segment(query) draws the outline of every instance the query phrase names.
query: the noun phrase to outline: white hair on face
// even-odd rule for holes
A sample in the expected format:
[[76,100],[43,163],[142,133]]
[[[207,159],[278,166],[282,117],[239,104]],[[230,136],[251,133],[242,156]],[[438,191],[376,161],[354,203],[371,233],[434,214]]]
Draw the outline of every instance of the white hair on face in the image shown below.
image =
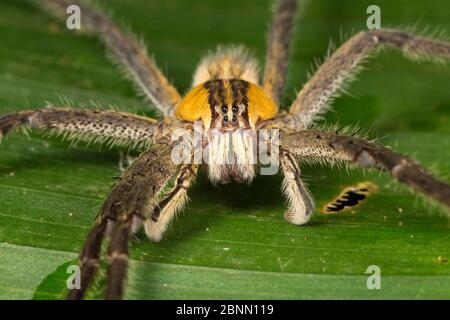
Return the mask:
[[256,141],[251,133],[247,130],[237,130],[230,132],[215,132],[208,136],[207,158],[209,179],[214,183],[226,183],[233,179],[239,182],[247,181],[250,182],[255,176],[255,165],[257,161],[256,148]]
[[256,60],[244,46],[231,46],[227,47],[219,46],[215,52],[210,53],[201,60],[195,71],[193,79],[193,87],[213,79],[241,79],[255,84],[259,84],[259,68]]

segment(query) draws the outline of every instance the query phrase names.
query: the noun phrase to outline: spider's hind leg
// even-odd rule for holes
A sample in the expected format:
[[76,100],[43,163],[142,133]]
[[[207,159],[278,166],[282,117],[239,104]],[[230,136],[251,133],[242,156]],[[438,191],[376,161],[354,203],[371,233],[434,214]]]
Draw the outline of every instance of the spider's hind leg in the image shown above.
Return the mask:
[[418,60],[431,60],[439,62],[450,61],[450,42],[420,36],[404,31],[393,29],[380,29],[358,33],[348,40],[325,61],[299,92],[288,113],[279,116],[278,123],[284,124],[295,129],[304,129],[309,127],[327,110],[329,105],[345,85],[355,78],[354,76],[360,69],[361,63],[379,48],[388,47],[402,51],[406,57]]
[[165,115],[172,115],[175,106],[181,99],[180,95],[177,90],[164,75],[155,62],[147,53],[146,47],[131,34],[113,22],[110,17],[101,10],[91,4],[90,1],[76,0],[42,0],[35,3],[57,18],[63,21],[67,20],[67,8],[72,5],[76,5],[81,8],[82,22],[81,32],[97,36],[101,40],[112,55],[125,72],[127,76],[136,86],[142,94],[146,97]]
[[292,37],[298,4],[298,0],[278,0],[276,4],[272,21],[268,36],[266,58],[264,74],[263,87],[266,93],[268,93],[276,102],[280,102],[284,90],[289,56],[289,49]]

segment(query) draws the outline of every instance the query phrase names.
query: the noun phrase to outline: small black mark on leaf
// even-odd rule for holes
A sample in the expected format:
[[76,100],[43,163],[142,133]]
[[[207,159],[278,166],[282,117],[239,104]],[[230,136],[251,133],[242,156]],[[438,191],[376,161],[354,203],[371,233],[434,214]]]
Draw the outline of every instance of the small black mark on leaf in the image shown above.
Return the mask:
[[350,186],[345,188],[335,199],[326,205],[322,208],[321,212],[325,214],[331,214],[349,210],[356,206],[365,200],[369,195],[378,190],[378,187],[374,183],[370,182],[361,182],[354,186]]

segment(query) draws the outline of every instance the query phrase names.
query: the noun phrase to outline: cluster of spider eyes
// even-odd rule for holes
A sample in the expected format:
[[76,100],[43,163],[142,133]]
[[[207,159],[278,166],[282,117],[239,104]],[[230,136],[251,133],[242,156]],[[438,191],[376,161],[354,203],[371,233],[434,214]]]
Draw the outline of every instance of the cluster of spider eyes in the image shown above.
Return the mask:
[[[237,120],[237,119],[236,115],[239,109],[236,105],[233,105],[232,108],[233,115],[232,118],[232,122],[236,122]],[[226,114],[227,113],[228,111],[228,107],[227,105],[223,105],[221,108],[222,113]],[[229,120],[228,116],[226,115],[225,114],[224,119],[223,117],[224,122],[228,122]]]

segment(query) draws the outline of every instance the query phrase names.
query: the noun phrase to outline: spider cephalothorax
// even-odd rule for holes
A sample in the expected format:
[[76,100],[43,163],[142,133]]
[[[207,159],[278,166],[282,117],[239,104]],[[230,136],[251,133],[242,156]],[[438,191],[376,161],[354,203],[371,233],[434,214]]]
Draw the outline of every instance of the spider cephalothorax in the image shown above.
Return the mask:
[[262,121],[273,118],[277,114],[278,109],[273,100],[257,85],[241,79],[231,79],[211,79],[197,86],[189,92],[176,108],[176,116],[182,120],[193,121],[201,120],[206,130],[215,129],[222,131],[231,131],[239,129],[251,129],[255,130],[258,124]]
[[[210,79],[205,82],[194,87],[184,98],[176,108],[176,115],[179,119],[192,122],[199,121],[202,125],[208,150],[207,168],[211,181],[219,183],[227,183],[231,181],[241,182],[253,180],[255,173],[254,167],[257,163],[257,149],[258,139],[256,129],[263,121],[273,118],[277,112],[277,107],[271,98],[257,85],[238,78],[230,79]],[[221,76],[227,72],[220,72]],[[208,56],[207,61],[212,60]],[[231,55],[236,53],[232,51]]]
[[[450,186],[429,174],[419,163],[390,149],[350,134],[309,129],[318,116],[323,113],[345,83],[351,80],[360,63],[376,49],[385,46],[402,50],[409,58],[428,58],[440,61],[450,58],[450,43],[420,36],[399,30],[383,29],[358,33],[346,42],[323,63],[300,91],[287,111],[278,112],[278,106],[284,87],[288,58],[288,52],[297,5],[297,0],[278,0],[270,30],[264,76],[260,84],[257,64],[242,47],[222,48],[203,59],[195,72],[192,88],[183,98],[158,68],[154,60],[147,55],[145,48],[128,33],[120,29],[102,11],[90,7],[81,0],[42,0],[37,2],[57,18],[65,19],[68,6],[76,4],[81,8],[84,24],[81,31],[98,36],[126,70],[131,79],[143,93],[164,115],[162,122],[128,113],[95,109],[49,108],[17,112],[0,117],[0,137],[20,126],[48,131],[62,135],[69,140],[94,142],[141,150],[141,154],[123,173],[105,201],[80,253],[81,288],[70,290],[69,299],[82,299],[99,267],[102,242],[106,234],[111,235],[107,251],[109,264],[106,298],[117,299],[122,297],[128,262],[128,239],[143,225],[150,240],[159,241],[176,213],[184,207],[187,201],[187,190],[195,179],[200,167],[207,170],[211,181],[219,183],[251,181],[256,174],[255,166],[268,163],[259,158],[263,149],[276,158],[284,177],[282,189],[288,200],[288,209],[284,216],[290,223],[301,225],[308,222],[314,210],[314,203],[302,179],[298,163],[305,161],[332,164],[338,163],[376,169],[384,172],[418,192],[450,208]],[[278,136],[280,142],[266,148],[261,143],[273,139]],[[194,136],[181,143],[179,131]],[[198,131],[202,131],[199,143],[190,144]],[[185,149],[190,150],[182,161],[175,160]],[[266,130],[275,130],[267,135],[261,135]]]

